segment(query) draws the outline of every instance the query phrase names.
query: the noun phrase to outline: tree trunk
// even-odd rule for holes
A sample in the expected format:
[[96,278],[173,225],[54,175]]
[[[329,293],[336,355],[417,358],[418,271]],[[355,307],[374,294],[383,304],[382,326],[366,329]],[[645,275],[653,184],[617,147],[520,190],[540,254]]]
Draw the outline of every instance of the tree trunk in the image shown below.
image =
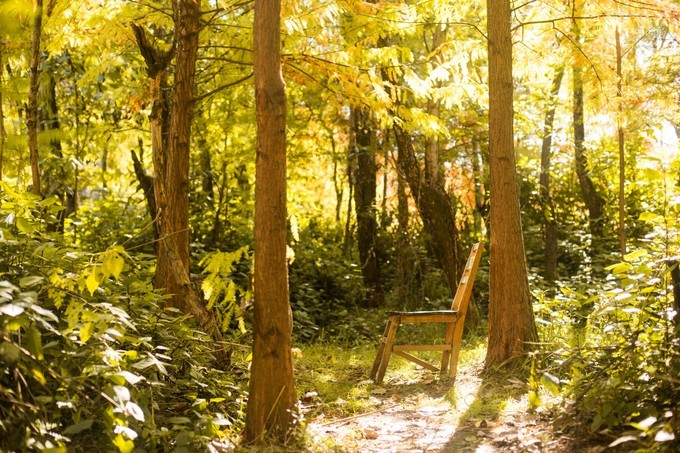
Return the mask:
[[352,151],[350,159],[356,159],[355,188],[354,194],[357,225],[357,241],[364,284],[366,288],[366,299],[370,307],[380,307],[384,301],[384,293],[380,280],[380,269],[377,254],[376,188],[376,178],[377,170],[374,153],[371,144],[370,118],[366,111],[363,111],[359,108],[353,108],[350,116],[351,120],[351,145]]
[[253,355],[246,415],[245,438],[247,442],[261,442],[265,434],[278,441],[284,441],[294,421],[294,409],[296,400],[291,348],[292,344],[292,315],[289,302],[288,273],[286,256],[287,238],[286,177],[286,92],[281,70],[281,57],[280,0],[256,0],[254,24],[254,66],[257,130],[257,146],[255,204],[255,247],[254,268],[255,292],[253,334]]
[[140,159],[143,154],[143,140],[139,137],[138,142],[140,157],[138,157],[134,150],[131,150],[131,155],[133,162],[133,168],[139,184],[139,188],[141,188],[147,202],[147,207],[152,225],[153,226],[154,238],[157,242],[159,238],[158,225],[156,221],[157,211],[154,189],[154,178],[147,173]]
[[450,289],[454,293],[457,287],[459,277],[460,247],[457,228],[455,224],[455,213],[449,197],[444,191],[442,186],[438,184],[429,184],[422,176],[420,165],[415,154],[410,136],[401,127],[395,126],[394,130],[400,164],[404,177],[408,184],[424,225],[425,232],[429,235],[433,250],[443,270]]
[[618,111],[617,120],[619,160],[619,233],[620,251],[622,259],[626,254],[626,241],[625,218],[626,213],[625,206],[625,147],[623,123],[623,103],[622,98],[623,94],[622,81],[622,52],[620,35],[618,25],[615,30],[616,48],[617,82],[617,89]]
[[[573,116],[575,161],[576,171],[584,201],[589,214],[589,226],[591,234],[591,251],[597,249],[596,244],[602,239],[604,222],[603,215],[604,201],[598,193],[590,176],[590,171],[584,145],[585,139],[584,116],[584,92],[581,68],[576,63],[573,68]],[[576,43],[580,42],[580,30],[575,20],[573,28]]]
[[409,289],[412,281],[414,272],[413,263],[415,258],[411,245],[409,233],[409,203],[406,188],[407,183],[404,176],[404,170],[402,167],[402,159],[397,155],[397,219],[398,223],[397,254],[398,299],[401,304],[406,304],[408,300]]
[[537,341],[537,334],[529,288],[522,230],[513,138],[513,92],[511,15],[510,0],[487,0],[489,72],[489,106],[490,216],[490,279],[489,322],[489,342],[486,359],[486,368],[500,365],[534,347],[531,343]]
[[28,107],[27,117],[28,139],[32,177],[32,192],[37,195],[41,196],[41,178],[39,161],[38,140],[38,97],[39,85],[38,78],[39,74],[41,38],[43,4],[43,0],[36,0],[36,5],[32,34],[30,68]]
[[3,62],[3,44],[4,43],[0,42],[0,182],[2,182],[3,176],[4,147],[5,141],[4,115],[3,108],[3,75],[4,71]]
[[[200,0],[179,0],[175,37],[171,49],[167,52],[160,51],[152,46],[142,28],[136,25],[132,25],[140,52],[144,58],[150,82],[150,93],[153,104],[150,116],[154,170],[155,175],[153,179],[159,238],[157,245],[157,265],[154,285],[172,296],[165,301],[167,306],[178,308],[181,312],[191,314],[204,329],[221,342],[222,336],[214,317],[193,289],[190,277],[188,212],[188,190],[190,133],[194,99],[193,86],[200,20]],[[172,91],[172,108],[170,108],[167,95],[167,68],[176,49],[177,53],[174,84]],[[229,352],[219,348],[215,354],[222,367],[229,363]]]
[[557,267],[558,254],[557,245],[557,224],[555,214],[554,203],[550,191],[550,183],[551,151],[556,103],[564,73],[564,66],[560,66],[555,73],[548,102],[548,109],[545,116],[544,129],[541,151],[541,169],[539,182],[541,190],[541,197],[543,204],[544,232],[545,256],[544,255],[545,272],[544,277],[547,282],[553,282],[558,278]]

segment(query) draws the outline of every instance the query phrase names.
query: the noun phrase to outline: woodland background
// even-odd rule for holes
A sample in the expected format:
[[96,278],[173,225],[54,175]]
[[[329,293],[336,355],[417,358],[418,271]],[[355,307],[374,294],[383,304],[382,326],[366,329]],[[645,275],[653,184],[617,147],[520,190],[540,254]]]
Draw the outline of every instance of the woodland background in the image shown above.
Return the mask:
[[[168,449],[215,448],[237,441],[245,425],[253,330],[253,267],[257,131],[253,77],[253,1],[0,0],[0,371],[0,447],[10,449]],[[658,0],[632,1],[533,0],[510,3],[517,193],[527,266],[521,279],[527,280],[537,333],[523,369],[532,411],[544,406],[540,394],[556,397],[555,413],[568,412],[576,432],[642,448],[672,449],[680,437],[678,400],[680,272],[678,266],[680,87],[679,2]],[[447,309],[470,245],[494,235],[490,221],[489,82],[487,4],[478,0],[401,2],[311,1],[283,2],[281,16],[281,69],[285,81],[287,181],[286,253],[294,345],[339,344],[354,348],[373,348],[387,309]],[[495,328],[487,258],[475,283],[473,306],[466,322],[468,346]],[[493,344],[486,355],[489,370],[504,362]]]

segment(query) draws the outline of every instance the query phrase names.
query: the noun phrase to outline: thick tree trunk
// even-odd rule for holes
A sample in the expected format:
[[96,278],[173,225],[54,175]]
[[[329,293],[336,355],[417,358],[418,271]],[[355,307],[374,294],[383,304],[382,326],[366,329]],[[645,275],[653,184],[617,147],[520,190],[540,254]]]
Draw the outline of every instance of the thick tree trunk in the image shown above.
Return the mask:
[[[576,171],[584,201],[589,214],[589,226],[592,238],[591,249],[597,249],[596,244],[602,239],[604,222],[603,215],[604,200],[598,193],[590,176],[590,171],[587,157],[585,151],[584,104],[584,92],[581,68],[576,63],[573,67],[573,117],[575,160]],[[575,20],[573,29],[576,42],[580,42],[580,30]]]
[[486,359],[486,367],[497,366],[533,348],[532,342],[537,341],[537,332],[531,302],[521,222],[518,185],[516,179],[516,167],[513,138],[513,94],[511,17],[510,0],[487,0],[489,71],[489,126],[490,136],[489,149],[490,171],[490,283],[489,320],[489,342]]
[[429,235],[433,250],[443,270],[452,294],[456,290],[459,277],[460,247],[457,228],[455,224],[455,213],[449,197],[444,191],[442,186],[438,184],[428,184],[422,176],[420,165],[415,154],[410,136],[398,126],[394,128],[400,163],[403,175],[408,184],[424,225],[425,232]]
[[366,288],[366,299],[370,307],[380,307],[384,301],[384,293],[380,280],[380,270],[377,252],[376,190],[376,181],[377,167],[375,161],[375,156],[371,144],[371,136],[370,119],[367,113],[359,108],[353,108],[350,116],[351,120],[351,134],[352,152],[351,159],[356,159],[355,172],[355,188],[354,195],[357,224],[357,240],[364,284]]
[[551,151],[556,103],[564,73],[564,66],[560,66],[555,73],[548,103],[548,109],[545,116],[544,129],[541,151],[541,169],[539,181],[543,206],[544,228],[544,240],[545,254],[544,258],[545,272],[544,277],[547,282],[553,282],[558,278],[557,267],[558,252],[557,247],[557,224],[555,214],[554,203],[550,191],[550,183]]
[[43,0],[36,0],[36,4],[32,34],[29,86],[28,107],[27,118],[28,140],[32,177],[32,192],[37,195],[41,196],[41,178],[39,161],[38,138],[38,99],[39,83],[38,79],[39,75],[41,37],[43,5]]
[[[161,52],[152,46],[142,28],[136,25],[132,25],[140,51],[145,60],[147,72],[150,80],[150,93],[153,104],[150,116],[154,170],[155,175],[153,179],[158,233],[160,238],[157,244],[157,265],[154,285],[172,296],[165,302],[169,306],[179,308],[182,312],[191,314],[204,329],[218,340],[222,341],[222,335],[213,315],[207,309],[194,290],[190,278],[188,211],[188,189],[190,133],[194,99],[193,86],[200,20],[200,0],[180,0],[178,4],[177,27],[172,47],[168,52]],[[177,53],[174,84],[172,91],[172,110],[167,95],[167,68],[176,49]],[[229,352],[220,349],[216,353],[218,361],[225,367],[229,361]]]
[[291,352],[292,340],[292,315],[289,302],[288,273],[286,254],[287,240],[286,175],[286,93],[281,71],[280,36],[280,0],[256,0],[254,26],[254,67],[257,127],[257,148],[255,202],[255,299],[253,331],[253,355],[244,435],[247,442],[261,442],[265,434],[279,441],[284,441],[294,421],[295,393]]

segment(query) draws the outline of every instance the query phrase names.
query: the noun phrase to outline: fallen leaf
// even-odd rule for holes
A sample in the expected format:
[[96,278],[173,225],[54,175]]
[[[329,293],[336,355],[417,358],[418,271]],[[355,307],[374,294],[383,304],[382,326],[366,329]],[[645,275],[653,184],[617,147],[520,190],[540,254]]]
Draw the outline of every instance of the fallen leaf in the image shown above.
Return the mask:
[[379,436],[377,432],[376,431],[369,428],[365,428],[363,433],[366,439],[377,439]]
[[386,392],[388,391],[384,388],[376,388],[371,391],[372,394],[376,394],[380,395],[388,393]]

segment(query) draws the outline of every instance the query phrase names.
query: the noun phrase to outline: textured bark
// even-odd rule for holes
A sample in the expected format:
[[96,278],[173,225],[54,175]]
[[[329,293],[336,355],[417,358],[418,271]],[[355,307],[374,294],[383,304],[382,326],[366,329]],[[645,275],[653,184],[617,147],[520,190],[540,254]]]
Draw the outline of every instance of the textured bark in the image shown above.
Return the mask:
[[[139,184],[139,188],[141,188],[147,202],[147,207],[152,224],[154,233],[154,239],[159,240],[159,234],[156,221],[157,211],[154,189],[154,178],[147,173],[140,159],[137,155],[134,150],[131,150],[131,155],[133,162],[133,168]],[[143,154],[143,140],[139,137],[138,142],[141,157]]]
[[532,342],[537,341],[537,332],[531,302],[521,223],[518,185],[516,178],[516,167],[513,138],[513,94],[511,17],[510,0],[487,0],[489,72],[489,118],[490,202],[490,267],[489,342],[486,359],[486,367],[497,366],[533,348]]
[[541,197],[543,204],[544,228],[544,241],[545,253],[544,258],[545,272],[544,277],[547,282],[553,282],[558,278],[557,267],[558,252],[557,245],[557,221],[556,223],[554,204],[550,190],[551,151],[556,103],[564,73],[564,66],[560,66],[555,73],[551,89],[548,108],[545,115],[544,130],[541,151],[541,169],[539,181],[541,192]]
[[287,233],[286,182],[286,93],[281,71],[280,0],[256,0],[254,24],[254,66],[257,130],[256,184],[255,191],[255,247],[254,268],[255,292],[253,334],[253,354],[246,415],[245,438],[246,442],[261,442],[266,435],[277,441],[284,441],[294,421],[293,412],[296,400],[291,352],[292,316],[289,301],[288,275],[286,255]]
[[423,176],[412,144],[411,137],[401,128],[395,127],[395,137],[399,155],[400,165],[403,175],[411,190],[411,194],[415,202],[424,225],[425,232],[429,235],[433,250],[443,270],[452,294],[456,290],[460,273],[459,266],[460,247],[457,229],[455,223],[455,213],[449,197],[445,192],[440,184],[428,184]]
[[[172,47],[168,52],[161,52],[151,45],[143,29],[133,24],[133,28],[139,49],[145,61],[150,82],[150,93],[153,104],[150,118],[152,137],[152,147],[155,177],[153,178],[158,230],[160,238],[157,244],[157,265],[154,285],[172,296],[165,301],[167,306],[178,308],[181,312],[191,314],[202,327],[219,341],[223,339],[214,317],[194,291],[190,278],[188,206],[189,201],[188,192],[190,137],[194,99],[193,88],[200,22],[200,0],[180,0],[177,4],[176,29]],[[175,73],[171,104],[167,96],[167,67],[176,49]],[[222,367],[228,365],[230,353],[221,349],[215,353]]]
[[382,306],[384,299],[384,293],[380,280],[380,269],[377,254],[376,186],[376,180],[377,168],[371,142],[370,116],[359,108],[353,108],[351,115],[351,142],[352,152],[351,159],[356,159],[355,172],[355,187],[354,196],[357,226],[357,241],[364,284],[366,288],[366,299],[370,307],[377,307]]
[[[598,193],[590,176],[590,171],[587,157],[585,153],[584,100],[584,92],[581,68],[576,63],[573,68],[573,117],[575,160],[576,171],[580,186],[583,199],[589,214],[589,226],[592,238],[593,247],[602,238],[604,221],[603,214],[604,200]],[[580,31],[576,21],[574,21],[573,30],[576,42],[580,42]]]
[[38,108],[39,74],[42,20],[43,6],[43,0],[36,0],[32,34],[30,68],[29,87],[27,121],[28,139],[32,177],[32,192],[37,195],[41,196],[41,177],[39,161],[38,138]]

